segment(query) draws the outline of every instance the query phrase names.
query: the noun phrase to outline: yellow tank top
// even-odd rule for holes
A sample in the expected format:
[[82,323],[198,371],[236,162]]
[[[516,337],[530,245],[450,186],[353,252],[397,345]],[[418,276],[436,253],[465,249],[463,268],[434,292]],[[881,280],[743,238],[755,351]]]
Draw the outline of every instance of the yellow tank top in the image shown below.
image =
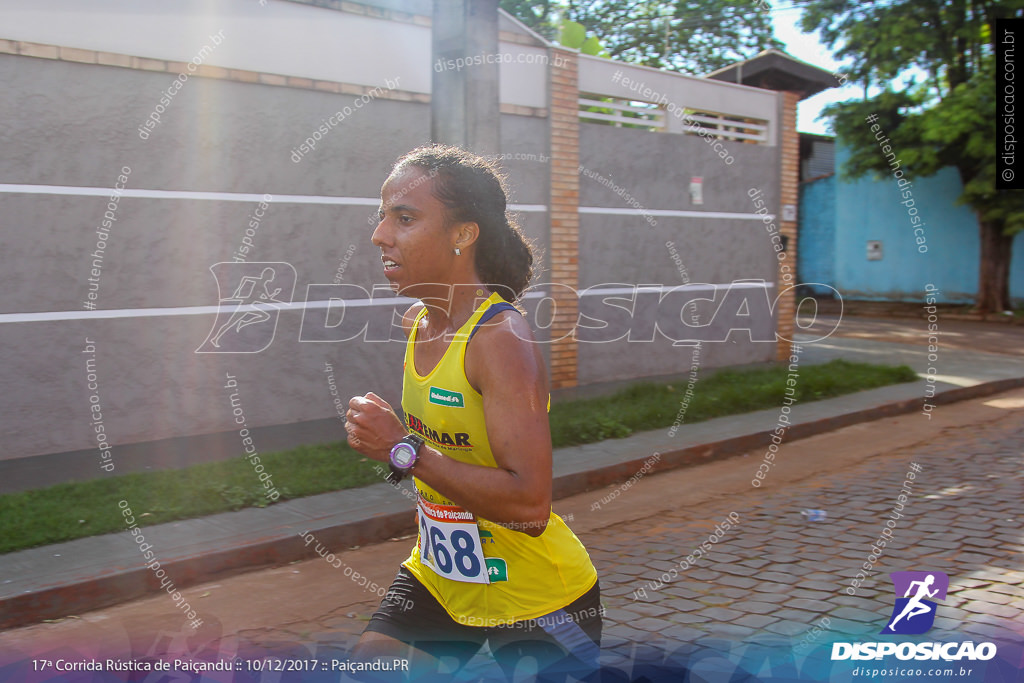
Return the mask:
[[[490,583],[467,583],[440,576],[420,560],[420,539],[403,565],[422,583],[457,622],[471,626],[494,626],[515,621],[536,618],[564,607],[583,595],[596,583],[597,575],[586,549],[561,518],[552,512],[544,532],[537,538],[476,518]],[[445,455],[462,462],[496,468],[486,432],[482,396],[468,383],[464,367],[466,347],[478,322],[491,306],[503,301],[498,294],[492,294],[459,330],[435,368],[425,376],[418,375],[413,358],[416,329],[427,309],[423,309],[416,318],[405,351],[402,405],[407,428],[423,437],[426,443]],[[417,491],[424,500],[442,505],[455,505],[422,482],[415,480]]]

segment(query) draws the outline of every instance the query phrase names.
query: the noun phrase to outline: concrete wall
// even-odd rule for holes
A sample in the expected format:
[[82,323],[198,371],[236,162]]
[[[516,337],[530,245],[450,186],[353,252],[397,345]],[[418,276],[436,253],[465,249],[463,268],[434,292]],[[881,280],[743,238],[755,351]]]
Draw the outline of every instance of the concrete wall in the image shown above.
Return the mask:
[[580,55],[579,87],[580,93],[591,93],[627,100],[660,104],[672,113],[666,116],[667,131],[680,134],[692,124],[683,115],[686,110],[699,110],[766,122],[768,126],[766,145],[774,146],[778,145],[777,112],[777,93],[752,87],[684,75],[636,65],[628,65],[602,58]]
[[[142,467],[175,465],[238,455],[238,407],[262,451],[343,437],[332,392],[342,399],[371,390],[398,404],[402,342],[333,341],[316,304],[333,295],[307,286],[337,282],[369,290],[384,284],[377,251],[369,242],[380,185],[396,157],[429,139],[429,69],[427,25],[416,15],[375,18],[276,0],[205,11],[190,3],[162,20],[124,0],[101,0],[86,11],[64,0],[48,0],[7,7],[0,37],[0,80],[11,97],[0,98],[5,148],[0,160],[0,263],[7,277],[0,298],[1,383],[11,389],[0,396],[0,421],[8,438],[0,460],[30,459],[52,470],[89,461],[100,476],[97,431],[112,445],[117,474]],[[705,347],[702,368],[773,359],[774,323],[763,313],[775,295],[773,251],[747,190],[761,188],[773,214],[778,205],[778,146],[726,142],[736,161],[727,165],[703,138],[583,124],[581,135],[579,285],[694,285],[689,292],[711,299],[700,304],[700,317],[715,338],[732,325],[711,317],[724,299],[733,310],[763,301],[750,315],[756,343],[742,333]],[[536,288],[525,302],[539,339],[546,340],[544,298],[549,291],[549,134],[546,83],[535,40],[504,20],[502,51],[530,59],[502,65],[501,147],[519,220],[540,250]],[[249,228],[249,262],[273,262],[285,290],[271,342],[258,353],[198,353],[213,329],[221,297],[211,266],[237,255]],[[653,341],[579,344],[579,384],[682,372],[691,355],[658,334]],[[667,92],[715,93],[705,110],[756,108],[775,122],[775,108],[746,103],[777,102],[775,93],[658,74],[656,84]],[[224,24],[224,40],[166,104],[159,102],[193,52]],[[347,315],[366,315],[372,330],[387,328],[393,311],[408,304],[378,293],[371,306],[347,306]],[[650,293],[638,298],[637,333],[680,325],[680,311],[646,309]],[[391,24],[411,41],[400,51],[356,49]],[[313,29],[288,31],[282,47],[266,50],[266,33],[279,19]],[[299,147],[330,117],[347,106],[351,112],[307,151]],[[704,205],[690,203],[690,176],[703,176]],[[393,82],[397,86],[357,107],[360,92]],[[139,131],[160,104],[159,125]],[[592,295],[583,297],[582,312],[602,302]],[[114,220],[99,234],[107,210]],[[386,51],[392,61],[369,58]]]
[[[20,97],[0,100],[0,116],[9,123],[2,177],[49,192],[101,187],[108,197],[8,192],[0,195],[4,220],[2,263],[9,285],[0,296],[0,314],[36,314],[36,319],[0,325],[7,360],[0,369],[3,385],[22,387],[0,397],[0,411],[13,427],[2,459],[89,448],[94,439],[84,348],[93,343],[104,429],[113,444],[229,430],[234,420],[224,385],[227,372],[236,375],[248,426],[288,424],[331,417],[335,412],[326,379],[325,362],[333,363],[338,392],[345,397],[373,389],[395,403],[399,400],[401,343],[299,343],[302,310],[282,312],[272,346],[258,354],[195,354],[212,328],[218,293],[210,265],[233,258],[265,192],[275,197],[260,220],[247,261],[289,262],[297,272],[294,301],[305,301],[308,283],[332,283],[343,263],[342,281],[369,289],[384,283],[368,220],[394,158],[428,140],[429,116],[427,104],[376,99],[331,130],[314,150],[294,164],[290,154],[324,118],[355,100],[354,96],[197,78],[190,79],[175,97],[161,123],[145,141],[135,131],[154,105],[144,94],[167,88],[168,74],[6,55],[0,57],[0,78]],[[129,191],[176,191],[171,198],[121,196],[101,256],[97,309],[121,310],[124,317],[83,319],[98,236],[113,184],[127,166]],[[507,115],[502,122],[503,144],[519,153],[546,156],[544,119]],[[544,206],[547,183],[524,162],[507,160],[516,203]],[[546,247],[546,214],[528,209],[519,216],[529,236]],[[389,306],[374,307],[374,319],[387,319]],[[182,191],[198,191],[201,198],[188,198]]]
[[[352,3],[353,11],[339,12],[310,2],[274,0],[210,4],[201,0],[180,0],[170,9],[157,5],[141,5],[131,0],[92,0],[87,4],[69,0],[16,0],[4,10],[2,38],[140,56],[156,60],[188,62],[210,41],[208,36],[223,31],[223,40],[204,56],[204,65],[379,87],[399,77],[403,91],[430,93],[432,70],[448,67],[431,62],[430,25],[432,0],[372,0],[367,3]],[[544,82],[546,49],[521,38],[519,42],[501,42],[501,103],[532,107],[546,107]],[[500,30],[523,33],[506,17],[501,17]],[[371,3],[381,9],[361,15],[354,11]]]
[[[68,0],[17,1],[5,11],[4,38],[141,56],[153,59],[187,62],[202,48],[209,35],[224,30],[224,40],[204,62],[222,67],[376,86],[398,74],[406,78],[405,88],[418,92],[430,92],[430,23],[392,22],[291,1],[210,3],[199,0],[181,0],[172,6],[136,3],[129,0],[94,0],[86,4]],[[403,50],[379,50],[381,44],[403,45]],[[429,16],[431,3],[414,3]],[[409,55],[426,55],[426,59],[409,59]]]
[[[671,135],[592,124],[581,124],[580,235],[580,289],[610,283],[659,285],[666,289],[689,284],[717,285],[710,289],[689,288],[692,295],[715,300],[699,304],[699,323],[711,328],[701,333],[722,341],[705,345],[700,359],[703,368],[772,360],[775,352],[774,322],[761,316],[753,322],[757,335],[772,341],[752,342],[745,331],[726,336],[736,319],[725,314],[713,316],[733,281],[764,280],[769,286],[742,291],[747,295],[759,292],[757,302],[774,301],[775,258],[767,234],[747,193],[750,188],[761,188],[770,207],[778,206],[778,148],[727,142],[735,161],[727,165],[700,136]],[[667,330],[678,320],[692,322],[690,314],[682,311],[683,295],[659,309],[651,303],[661,297],[646,293],[632,303],[636,315],[633,340],[579,344],[579,383],[687,372],[692,354],[688,347],[676,346],[664,335],[650,333],[654,319]],[[600,295],[582,296],[580,313],[607,321],[608,310],[601,311]],[[689,191],[691,176],[703,177],[703,204],[693,204]]]
[[[941,290],[940,302],[965,303],[973,301],[977,291],[980,248],[976,216],[970,208],[954,203],[963,190],[956,170],[947,167],[931,178],[917,179],[909,189],[912,195],[904,199],[893,179],[876,180],[868,178],[837,183],[836,195],[835,286],[846,298],[919,301],[927,284],[933,284]],[[1024,300],[1024,241],[1015,239],[1011,281],[1011,297]],[[926,243],[918,246],[908,212],[912,208],[920,213]],[[874,261],[866,259],[866,243],[869,239],[882,241],[883,259]],[[837,168],[841,169],[849,154],[841,146],[837,154]],[[918,250],[920,246],[928,247],[926,254]]]

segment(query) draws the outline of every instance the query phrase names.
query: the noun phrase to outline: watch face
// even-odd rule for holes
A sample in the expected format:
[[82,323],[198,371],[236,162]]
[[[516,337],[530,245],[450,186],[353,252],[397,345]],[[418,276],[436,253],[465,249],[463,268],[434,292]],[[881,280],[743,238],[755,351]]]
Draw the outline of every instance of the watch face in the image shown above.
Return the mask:
[[401,443],[396,445],[391,454],[391,461],[394,466],[402,469],[410,467],[415,462],[416,456],[416,450],[410,445],[406,443]]

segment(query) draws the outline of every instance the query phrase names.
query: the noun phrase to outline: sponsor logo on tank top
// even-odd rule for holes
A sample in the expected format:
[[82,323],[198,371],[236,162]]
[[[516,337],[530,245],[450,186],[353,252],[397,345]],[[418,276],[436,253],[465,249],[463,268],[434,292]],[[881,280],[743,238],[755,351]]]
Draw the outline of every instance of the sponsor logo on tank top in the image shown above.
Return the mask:
[[446,446],[456,448],[471,448],[473,447],[469,440],[469,433],[459,432],[452,433],[436,430],[423,423],[421,419],[411,414],[407,414],[407,419],[408,427],[422,436],[437,445]]
[[504,581],[508,581],[508,570],[506,560],[499,558],[486,558],[485,561],[488,577],[491,583]]
[[464,407],[464,399],[461,393],[448,390],[432,386],[429,389],[429,402],[433,404],[452,407]]

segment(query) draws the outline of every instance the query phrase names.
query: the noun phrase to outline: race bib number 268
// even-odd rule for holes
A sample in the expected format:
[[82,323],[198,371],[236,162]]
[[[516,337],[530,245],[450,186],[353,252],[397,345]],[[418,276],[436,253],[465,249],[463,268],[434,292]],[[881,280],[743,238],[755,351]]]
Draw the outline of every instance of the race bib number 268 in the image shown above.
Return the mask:
[[419,550],[421,562],[440,576],[456,581],[488,584],[489,580],[484,559],[475,515],[460,507],[439,505],[421,499],[418,506],[419,528]]

